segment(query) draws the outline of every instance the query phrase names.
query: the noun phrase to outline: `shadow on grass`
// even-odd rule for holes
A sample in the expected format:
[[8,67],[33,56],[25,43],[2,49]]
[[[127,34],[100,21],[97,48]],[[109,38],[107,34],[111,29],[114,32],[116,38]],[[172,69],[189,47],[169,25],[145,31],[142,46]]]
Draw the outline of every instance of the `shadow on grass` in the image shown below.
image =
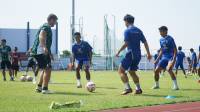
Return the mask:
[[[164,98],[168,95],[160,95],[148,94],[143,94],[139,96],[153,97],[162,98]],[[176,98],[180,98],[184,96],[175,96]]]
[[96,87],[96,88],[109,89],[117,89],[119,88],[109,87]]
[[71,85],[75,85],[75,83],[62,83],[55,82],[51,83],[48,84],[62,85],[66,85],[64,84]]
[[187,88],[189,89],[182,89],[180,90],[187,91],[200,91],[200,89],[191,89]]
[[72,95],[83,96],[96,95],[105,95],[97,92],[92,92],[88,93],[90,92],[86,93],[82,93],[68,92],[56,92],[52,94],[56,95],[54,94],[61,95]]

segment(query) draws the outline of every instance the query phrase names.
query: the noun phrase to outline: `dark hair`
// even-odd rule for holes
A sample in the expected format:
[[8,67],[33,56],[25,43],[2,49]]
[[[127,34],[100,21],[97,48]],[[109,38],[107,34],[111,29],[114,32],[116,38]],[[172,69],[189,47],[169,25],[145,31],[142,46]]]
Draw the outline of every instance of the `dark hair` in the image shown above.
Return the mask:
[[182,47],[180,46],[179,45],[178,50],[182,50]]
[[187,57],[187,60],[190,60],[190,57]]
[[131,24],[133,24],[135,19],[132,15],[128,14],[124,16],[124,21],[126,21]]
[[168,28],[165,26],[161,26],[159,29],[159,31],[168,31]]
[[54,14],[49,14],[48,18],[47,16],[47,21],[49,21],[53,19],[53,20],[57,20],[59,18]]
[[81,36],[80,32],[76,32],[75,31],[74,36]]
[[160,51],[160,49],[156,51],[159,53]]
[[5,42],[6,42],[6,39],[3,39],[0,41]]
[[195,50],[192,48],[189,50],[192,52]]
[[13,49],[17,51],[18,49],[18,47],[16,47]]

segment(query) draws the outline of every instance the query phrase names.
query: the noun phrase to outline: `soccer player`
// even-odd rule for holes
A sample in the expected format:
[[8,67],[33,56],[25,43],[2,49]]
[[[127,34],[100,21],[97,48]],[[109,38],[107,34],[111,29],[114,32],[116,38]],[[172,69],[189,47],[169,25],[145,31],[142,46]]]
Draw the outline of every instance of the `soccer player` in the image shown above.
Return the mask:
[[80,73],[80,69],[84,69],[86,76],[87,81],[90,82],[91,80],[90,72],[89,69],[92,62],[92,48],[90,44],[88,42],[81,40],[81,34],[78,32],[77,31],[74,35],[74,37],[76,41],[76,42],[72,47],[73,58],[72,62],[72,66],[74,66],[75,59],[76,61],[76,72],[77,84],[77,88],[82,88],[81,79]]
[[39,70],[39,68],[36,64],[37,62],[33,55],[32,56],[31,49],[29,49],[29,52],[28,50],[26,54],[28,57],[28,64],[26,68],[25,75],[26,77],[28,75],[29,69],[29,68],[33,68],[32,69],[34,73],[33,84],[36,84],[36,78],[38,74]]
[[185,76],[185,78],[187,78],[186,73],[184,68],[183,63],[185,57],[185,53],[182,51],[182,47],[180,46],[179,45],[178,49],[176,61],[175,67],[176,69],[176,75],[177,75],[179,67],[180,67],[183,72]]
[[161,45],[160,53],[156,61],[154,62],[159,64],[157,66],[156,68],[154,77],[155,81],[155,86],[154,84],[153,89],[159,89],[159,75],[160,71],[163,71],[161,70],[166,69],[169,73],[173,82],[174,86],[173,89],[175,90],[179,90],[176,78],[174,72],[172,71],[175,63],[176,61],[177,52],[177,48],[173,38],[172,37],[168,35],[168,28],[166,26],[161,26],[159,29],[161,37],[162,36],[160,40],[160,47]]
[[142,42],[143,43],[145,47],[147,52],[147,57],[149,61],[151,59],[151,55],[150,53],[148,44],[145,37],[140,29],[135,26],[134,25],[134,17],[131,15],[127,14],[124,18],[125,25],[127,28],[124,33],[124,43],[119,50],[116,55],[118,58],[121,52],[125,49],[127,48],[127,51],[125,56],[122,60],[118,70],[120,76],[123,83],[124,83],[125,89],[122,93],[121,95],[126,95],[130,93],[132,93],[132,89],[130,86],[128,77],[126,71],[128,71],[132,78],[136,86],[135,94],[142,94],[142,90],[140,86],[139,78],[136,73],[137,69],[138,69],[138,65],[141,59],[141,55],[140,42]]
[[47,23],[44,23],[40,28],[37,33],[36,38],[33,45],[32,50],[32,52],[37,61],[38,66],[44,73],[41,74],[40,79],[38,85],[36,89],[36,92],[42,92],[43,94],[47,94],[52,93],[52,92],[48,90],[48,85],[51,74],[51,59],[53,59],[53,57],[51,53],[52,37],[52,32],[51,27],[55,27],[54,26],[57,22],[58,17],[54,14],[50,14],[47,19]]
[[11,50],[10,46],[6,45],[6,41],[7,40],[3,39],[1,41],[0,51],[2,62],[1,63],[1,67],[3,76],[3,80],[6,81],[6,70],[5,72],[6,68],[6,66],[9,72],[10,77],[10,81],[14,81],[14,78],[12,74],[11,64],[10,60]]
[[192,73],[195,74],[197,73],[197,68],[196,70],[197,64],[197,57],[196,53],[193,48],[190,49],[191,55],[191,59],[192,63],[191,61],[192,69]]
[[190,58],[191,57],[187,57],[188,67],[187,75],[191,73],[192,66],[192,62]]
[[[199,79],[200,77],[200,44],[199,46],[199,50],[198,63],[198,73]],[[199,80],[198,82],[200,83],[200,79]]]
[[18,49],[19,48],[15,47],[13,53],[12,51],[11,60],[12,64],[11,62],[12,66],[12,70],[13,76],[17,77],[17,73],[19,70],[19,63],[20,59],[19,61],[20,55],[18,53]]

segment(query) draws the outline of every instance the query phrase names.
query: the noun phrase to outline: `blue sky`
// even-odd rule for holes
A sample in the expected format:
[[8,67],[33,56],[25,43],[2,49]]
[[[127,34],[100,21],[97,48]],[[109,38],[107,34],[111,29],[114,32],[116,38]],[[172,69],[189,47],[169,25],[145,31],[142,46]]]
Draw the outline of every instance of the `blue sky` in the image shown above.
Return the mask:
[[[197,49],[200,43],[200,12],[199,14],[200,9],[199,4],[200,4],[200,0],[76,0],[76,17],[83,17],[84,23],[84,34],[86,38],[92,45],[95,41],[95,50],[103,50],[103,17],[105,14],[116,15],[116,34],[118,39],[122,41],[123,39],[123,32],[125,28],[123,20],[123,16],[128,13],[133,15],[136,19],[134,24],[141,29],[144,33],[146,37],[149,42],[151,49],[159,49],[159,40],[160,36],[157,30],[159,26],[164,25],[168,26],[170,35],[173,36],[177,44],[178,45],[182,45],[184,49],[188,49],[192,47]],[[26,28],[26,22],[30,20],[32,28],[37,28],[46,21],[46,18],[49,13],[54,13],[58,15],[59,19],[59,50],[70,49],[70,27],[71,5],[71,0],[0,0],[1,4],[0,11],[1,16],[0,27],[5,28]]]

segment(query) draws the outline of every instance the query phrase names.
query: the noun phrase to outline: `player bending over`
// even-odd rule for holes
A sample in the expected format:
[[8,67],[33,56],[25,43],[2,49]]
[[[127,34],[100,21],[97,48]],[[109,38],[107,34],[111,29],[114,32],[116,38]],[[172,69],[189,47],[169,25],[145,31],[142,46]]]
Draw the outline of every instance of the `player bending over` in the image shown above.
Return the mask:
[[26,55],[28,56],[28,64],[26,68],[25,74],[27,77],[29,70],[29,68],[32,68],[34,74],[33,83],[34,84],[36,84],[36,78],[38,74],[39,70],[39,68],[36,63],[37,63],[36,59],[34,57],[31,52],[32,49],[29,49],[31,50],[27,51]]
[[74,37],[76,41],[76,43],[72,46],[72,50],[73,56],[72,66],[74,66],[75,59],[76,61],[76,72],[77,84],[77,88],[82,88],[81,82],[80,69],[82,69],[83,68],[86,74],[86,78],[88,82],[90,82],[91,78],[89,69],[92,62],[92,48],[88,42],[81,40],[81,34],[78,32],[77,31],[74,35]]
[[19,70],[19,65],[20,59],[19,61],[20,56],[17,51],[18,51],[18,48],[16,47],[15,46],[14,50],[11,55],[12,69],[13,76],[17,77],[17,73]]
[[197,68],[196,70],[197,66],[197,57],[196,53],[193,48],[190,49],[191,55],[191,63],[192,69],[192,73],[195,74],[197,73]]
[[128,71],[132,78],[136,86],[135,94],[142,94],[142,90],[140,86],[139,78],[136,73],[137,69],[138,69],[138,65],[141,59],[141,53],[140,46],[140,42],[144,43],[147,53],[147,57],[149,61],[151,59],[151,55],[149,51],[149,47],[144,35],[143,36],[143,32],[140,29],[135,26],[134,25],[134,17],[131,15],[127,14],[124,18],[124,21],[127,28],[124,33],[124,43],[116,55],[118,57],[121,51],[123,51],[126,47],[127,49],[127,51],[125,56],[122,60],[118,70],[121,79],[125,86],[125,90],[122,93],[122,95],[125,95],[133,92],[129,84],[129,80],[126,71]]
[[183,62],[185,58],[185,54],[182,50],[182,47],[180,46],[179,45],[178,49],[176,61],[175,67],[176,69],[176,76],[178,73],[179,66],[183,72],[185,76],[185,78],[187,78],[185,70],[183,64]]
[[160,71],[163,71],[161,70],[166,69],[169,73],[173,82],[174,86],[173,89],[175,90],[179,90],[176,78],[174,72],[172,71],[175,63],[176,62],[177,50],[176,45],[173,38],[172,37],[168,35],[168,28],[165,26],[163,26],[159,28],[160,34],[162,36],[160,40],[160,47],[161,45],[160,53],[156,61],[154,62],[157,63],[158,63],[155,71],[154,77],[155,81],[155,86],[154,84],[153,89],[159,89],[159,75]]
[[14,77],[12,73],[11,64],[10,60],[11,50],[10,46],[6,45],[6,41],[7,40],[3,39],[1,41],[0,49],[1,59],[2,59],[1,63],[1,67],[3,76],[3,80],[6,81],[6,66],[9,72],[10,77],[10,81],[14,81]]
[[53,57],[51,53],[52,37],[52,32],[51,27],[55,27],[54,26],[57,22],[57,16],[53,14],[50,14],[47,19],[47,23],[43,24],[40,28],[37,33],[36,38],[34,42],[34,44],[32,48],[32,52],[33,52],[35,58],[36,58],[38,66],[44,73],[41,74],[40,79],[38,85],[36,89],[36,92],[42,92],[43,94],[47,94],[52,93],[52,92],[48,90],[48,85],[51,74],[51,59],[53,59]]

